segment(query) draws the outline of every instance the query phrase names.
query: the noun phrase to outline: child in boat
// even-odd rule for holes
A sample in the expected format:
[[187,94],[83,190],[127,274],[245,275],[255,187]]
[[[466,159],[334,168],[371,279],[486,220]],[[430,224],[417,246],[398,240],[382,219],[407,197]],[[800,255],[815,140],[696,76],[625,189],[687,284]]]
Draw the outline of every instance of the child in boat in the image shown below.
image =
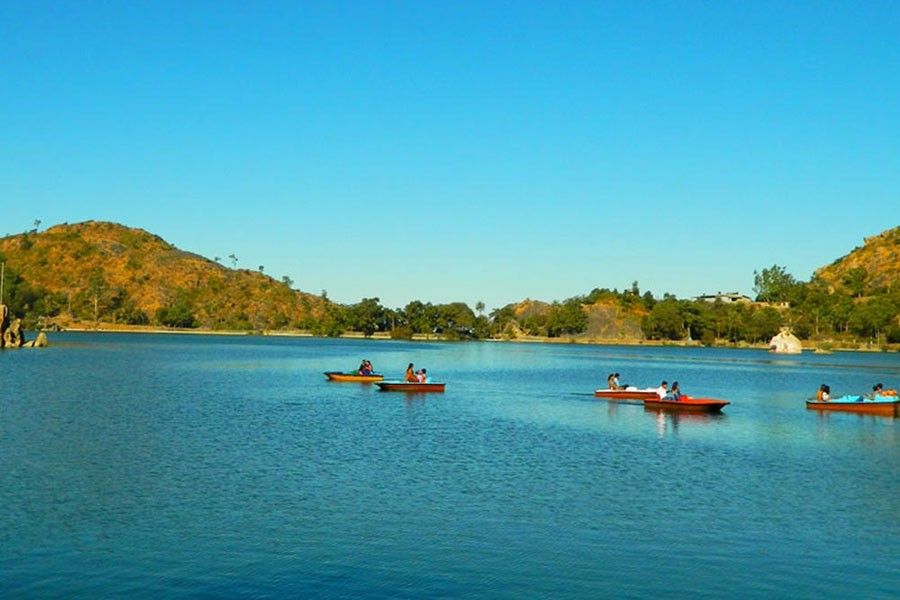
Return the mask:
[[419,383],[426,383],[427,381],[427,376],[426,374],[427,372],[425,368],[420,369],[416,374],[418,384]]
[[882,383],[878,383],[872,387],[872,391],[867,397],[871,399],[877,399],[877,397],[888,397],[886,396],[897,397],[897,391],[892,389],[885,390]]
[[663,380],[660,385],[656,392],[660,399],[663,399],[669,393],[667,381]]
[[665,400],[669,400],[678,401],[682,395],[677,381],[674,381],[671,388],[664,398]]
[[414,382],[412,383],[418,382],[417,374],[414,369],[414,364],[410,362],[407,368],[404,379],[407,382]]
[[822,402],[828,402],[830,399],[830,386],[826,385],[827,384],[822,384],[818,390],[817,389],[816,400]]

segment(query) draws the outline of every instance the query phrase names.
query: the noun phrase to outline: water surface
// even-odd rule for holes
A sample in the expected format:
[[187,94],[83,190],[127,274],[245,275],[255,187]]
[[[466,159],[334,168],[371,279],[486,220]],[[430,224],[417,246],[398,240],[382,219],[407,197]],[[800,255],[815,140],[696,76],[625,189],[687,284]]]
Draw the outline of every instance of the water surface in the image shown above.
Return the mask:
[[[900,586],[900,451],[900,419],[807,411],[802,402],[824,381],[838,394],[864,391],[877,381],[900,386],[900,357],[896,354],[843,354],[776,357],[760,351],[740,350],[478,343],[436,344],[353,340],[67,333],[53,335],[51,349],[0,353],[0,597],[160,597],[556,597],[896,597]],[[677,379],[687,393],[732,400],[721,416],[659,415],[640,406],[608,403],[591,395],[613,370],[626,382],[646,386]],[[327,383],[321,372],[353,368],[368,357],[379,370],[398,378],[411,360],[447,385],[446,393],[410,396],[379,392],[374,386]]]

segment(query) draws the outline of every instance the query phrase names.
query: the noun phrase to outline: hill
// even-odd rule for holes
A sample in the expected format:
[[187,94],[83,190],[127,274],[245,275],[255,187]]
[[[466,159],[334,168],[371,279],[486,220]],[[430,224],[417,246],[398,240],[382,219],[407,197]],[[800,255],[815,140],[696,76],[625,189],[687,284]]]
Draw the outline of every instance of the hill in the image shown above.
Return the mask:
[[615,291],[595,289],[589,294],[568,299],[562,303],[550,303],[528,299],[507,306],[496,313],[495,320],[502,326],[495,328],[510,337],[535,336],[563,337],[582,341],[601,340],[639,340],[644,338],[641,327],[642,318],[650,312],[637,296],[628,292],[621,294]]
[[178,249],[161,238],[143,230],[108,222],[89,221],[84,223],[56,225],[40,233],[34,231],[0,238],[0,251],[7,263],[8,298],[26,306],[30,297],[44,304],[25,307],[65,325],[80,321],[98,321],[133,324],[153,323],[179,326],[201,326],[213,329],[256,329],[301,326],[321,316],[326,310],[327,300],[298,291],[260,272],[230,268],[196,254]]
[[900,225],[864,240],[864,246],[856,248],[848,254],[815,271],[815,278],[824,282],[834,289],[851,292],[857,295],[866,295],[879,290],[891,291],[900,280]]

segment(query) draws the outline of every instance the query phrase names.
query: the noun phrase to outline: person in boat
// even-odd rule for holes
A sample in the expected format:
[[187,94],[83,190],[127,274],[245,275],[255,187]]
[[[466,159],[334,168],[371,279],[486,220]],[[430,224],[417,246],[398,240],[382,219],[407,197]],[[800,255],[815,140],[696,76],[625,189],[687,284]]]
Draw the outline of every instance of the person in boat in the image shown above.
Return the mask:
[[816,400],[822,402],[826,402],[830,401],[830,386],[823,383],[817,391],[816,396]]
[[414,383],[418,381],[417,375],[414,369],[414,364],[410,362],[407,368],[404,379],[406,382],[410,382]]
[[871,399],[875,399],[880,396],[881,397],[888,397],[886,396],[897,397],[897,391],[892,389],[885,390],[882,383],[878,383],[872,387],[872,392],[866,396]]
[[421,368],[416,374],[417,382],[420,383],[426,383],[427,381],[427,371],[425,368]]
[[666,400],[678,401],[683,395],[680,389],[678,381],[674,381],[671,388],[667,394],[662,398]]
[[656,392],[660,399],[663,399],[669,393],[667,381],[663,380],[660,385],[657,389]]
[[608,388],[611,390],[616,390],[623,389],[619,382],[619,373],[610,373],[607,380],[608,384]]
[[363,359],[358,369],[358,375],[370,375],[372,372],[371,363],[367,359]]

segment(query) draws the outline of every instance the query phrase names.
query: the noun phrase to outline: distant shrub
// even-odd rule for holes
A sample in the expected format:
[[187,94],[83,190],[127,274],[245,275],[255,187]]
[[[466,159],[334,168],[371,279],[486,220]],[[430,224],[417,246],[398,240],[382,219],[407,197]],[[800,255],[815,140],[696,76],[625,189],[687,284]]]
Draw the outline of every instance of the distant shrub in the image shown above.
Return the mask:
[[413,333],[412,329],[408,326],[400,326],[394,328],[390,330],[390,335],[391,339],[401,339],[408,340],[412,338]]

